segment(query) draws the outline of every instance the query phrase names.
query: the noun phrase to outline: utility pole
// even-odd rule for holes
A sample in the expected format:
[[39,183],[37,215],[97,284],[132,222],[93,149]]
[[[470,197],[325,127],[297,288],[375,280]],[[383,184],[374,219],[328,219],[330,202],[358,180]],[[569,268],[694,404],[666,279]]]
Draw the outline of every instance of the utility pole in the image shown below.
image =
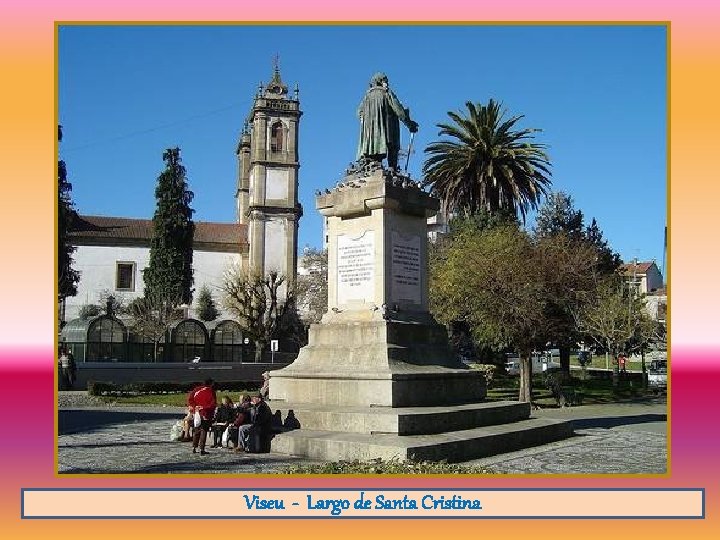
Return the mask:
[[665,286],[667,282],[666,267],[667,245],[667,224],[664,228],[664,236],[663,251],[662,268],[661,273],[663,277],[663,286]]
[[629,328],[632,324],[632,307],[633,303],[637,290],[637,286],[636,282],[637,276],[637,269],[638,259],[636,256],[633,260],[633,266],[632,279],[631,284],[629,288],[628,305],[628,320]]

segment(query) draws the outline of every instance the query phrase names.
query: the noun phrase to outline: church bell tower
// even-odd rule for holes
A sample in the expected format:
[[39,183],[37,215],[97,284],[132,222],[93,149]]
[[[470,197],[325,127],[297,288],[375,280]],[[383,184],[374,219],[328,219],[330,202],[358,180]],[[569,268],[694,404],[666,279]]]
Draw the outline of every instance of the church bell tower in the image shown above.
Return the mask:
[[238,178],[236,194],[237,221],[247,225],[249,248],[248,257],[242,261],[247,271],[264,275],[275,270],[286,277],[288,284],[294,284],[297,268],[297,240],[299,219],[303,212],[298,200],[298,130],[301,113],[299,106],[299,92],[297,84],[291,98],[288,94],[288,88],[282,80],[276,58],[272,79],[266,84],[260,84],[251,109],[240,137],[236,152],[238,160]]

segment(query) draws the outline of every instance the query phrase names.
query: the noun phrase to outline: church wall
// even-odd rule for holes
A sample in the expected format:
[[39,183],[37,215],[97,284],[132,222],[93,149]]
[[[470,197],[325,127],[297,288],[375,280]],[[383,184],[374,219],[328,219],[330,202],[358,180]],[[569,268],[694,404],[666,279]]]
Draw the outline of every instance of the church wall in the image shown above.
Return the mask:
[[[225,313],[222,308],[221,292],[219,288],[222,283],[224,272],[232,265],[240,264],[241,256],[239,253],[223,253],[195,250],[193,256],[193,264],[195,285],[194,286],[195,292],[193,296],[193,308],[190,312],[191,317],[195,315],[195,311],[196,301],[200,290],[203,285],[207,285],[211,292],[212,296],[217,308],[221,313]],[[226,314],[228,318],[231,318],[229,314]]]
[[95,246],[78,246],[73,256],[75,261],[73,267],[80,272],[80,278],[77,295],[66,299],[66,305],[65,320],[68,321],[78,317],[79,310],[85,304],[99,304],[99,294],[106,289],[116,294],[116,275],[118,262],[135,262],[134,290],[117,292],[117,294],[128,302],[143,295],[144,289],[141,271],[147,266],[149,258],[149,249],[145,247]]
[[[78,246],[74,256],[75,262],[73,267],[82,273],[78,288],[78,294],[74,297],[67,297],[65,318],[66,322],[78,317],[80,308],[85,304],[99,304],[99,296],[102,291],[107,290],[127,302],[144,295],[144,284],[141,271],[146,268],[149,262],[149,247],[92,246]],[[194,300],[196,299],[202,286],[207,285],[210,289],[218,309],[222,311],[219,289],[225,270],[232,264],[238,264],[241,257],[240,253],[215,252],[195,249],[193,253],[194,287]],[[116,290],[116,275],[118,262],[135,264],[134,286],[132,290]],[[190,308],[189,316],[194,316],[194,309]]]

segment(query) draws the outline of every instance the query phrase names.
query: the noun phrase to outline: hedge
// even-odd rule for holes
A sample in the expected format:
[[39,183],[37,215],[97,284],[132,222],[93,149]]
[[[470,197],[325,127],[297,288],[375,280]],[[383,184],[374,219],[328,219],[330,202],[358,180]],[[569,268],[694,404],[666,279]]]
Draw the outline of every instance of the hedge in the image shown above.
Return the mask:
[[[182,392],[187,393],[198,383],[194,382],[138,382],[122,384],[118,385],[111,382],[102,382],[88,381],[87,386],[87,393],[92,396],[110,395],[119,396],[123,395],[152,394],[161,394]],[[215,387],[217,391],[230,391],[234,392],[243,391],[257,391],[260,385],[257,381],[215,381]]]

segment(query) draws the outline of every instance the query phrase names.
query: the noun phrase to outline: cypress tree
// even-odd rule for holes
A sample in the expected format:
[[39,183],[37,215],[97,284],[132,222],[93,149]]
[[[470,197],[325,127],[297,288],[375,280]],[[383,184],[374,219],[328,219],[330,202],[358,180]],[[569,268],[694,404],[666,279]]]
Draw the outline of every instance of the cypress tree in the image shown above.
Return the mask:
[[192,300],[193,271],[192,267],[194,226],[190,204],[194,195],[188,188],[185,168],[181,163],[179,147],[167,150],[162,154],[167,168],[159,175],[155,195],[157,204],[153,219],[153,236],[151,242],[149,266],[144,270],[145,296],[158,308],[174,308],[182,304],[190,304]]
[[197,307],[196,312],[201,321],[213,321],[220,315],[217,309],[211,293],[207,286],[203,286],[200,290],[197,301]]

